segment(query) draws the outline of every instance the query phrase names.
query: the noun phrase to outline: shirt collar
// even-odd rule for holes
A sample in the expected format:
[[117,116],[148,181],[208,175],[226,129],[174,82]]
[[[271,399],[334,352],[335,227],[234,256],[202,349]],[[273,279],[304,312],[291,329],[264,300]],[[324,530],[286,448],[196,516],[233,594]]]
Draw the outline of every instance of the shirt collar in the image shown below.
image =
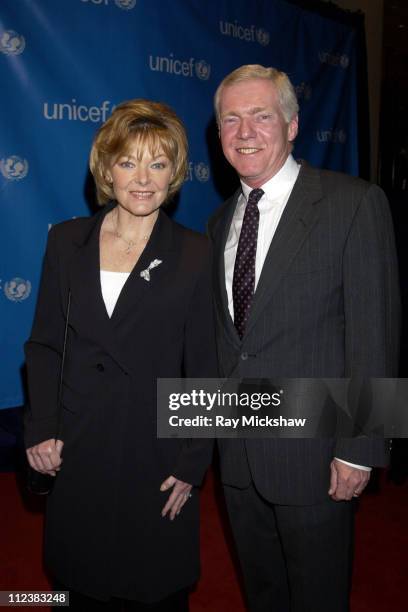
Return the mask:
[[[261,187],[268,198],[276,197],[291,186],[293,186],[297,178],[300,169],[300,165],[295,160],[290,153],[284,164],[278,172]],[[241,181],[242,192],[247,202],[249,193],[254,189]]]

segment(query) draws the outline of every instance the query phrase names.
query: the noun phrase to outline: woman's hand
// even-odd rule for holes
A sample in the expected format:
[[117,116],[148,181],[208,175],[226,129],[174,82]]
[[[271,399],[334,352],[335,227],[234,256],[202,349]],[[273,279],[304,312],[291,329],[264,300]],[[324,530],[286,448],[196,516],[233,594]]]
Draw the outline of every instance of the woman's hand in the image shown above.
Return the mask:
[[26,451],[28,462],[33,469],[41,473],[53,476],[56,476],[57,471],[59,471],[62,461],[61,455],[64,443],[60,440],[50,439],[27,449]]
[[160,491],[165,491],[174,487],[165,505],[162,510],[162,517],[165,517],[170,511],[170,520],[173,520],[180,513],[181,509],[191,496],[192,485],[179,480],[173,476],[170,476],[161,484]]

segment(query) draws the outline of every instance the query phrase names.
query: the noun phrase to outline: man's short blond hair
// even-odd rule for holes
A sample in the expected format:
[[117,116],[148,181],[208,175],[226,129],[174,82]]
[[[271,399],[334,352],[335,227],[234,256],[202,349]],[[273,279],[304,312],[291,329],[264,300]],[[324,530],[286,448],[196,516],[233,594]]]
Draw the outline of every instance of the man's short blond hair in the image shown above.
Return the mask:
[[214,97],[214,104],[216,117],[218,125],[220,125],[220,102],[222,93],[225,88],[234,84],[254,79],[262,79],[272,81],[276,89],[281,109],[286,122],[288,123],[298,114],[299,108],[295,91],[293,86],[287,74],[272,67],[265,67],[261,65],[254,64],[244,65],[236,69],[225,77],[218,87]]

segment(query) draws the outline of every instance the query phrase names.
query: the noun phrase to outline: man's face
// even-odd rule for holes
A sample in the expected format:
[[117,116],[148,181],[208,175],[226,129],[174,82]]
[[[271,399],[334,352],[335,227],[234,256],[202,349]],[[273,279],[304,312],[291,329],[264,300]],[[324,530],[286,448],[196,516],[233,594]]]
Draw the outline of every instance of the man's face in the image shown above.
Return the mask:
[[222,91],[220,99],[220,136],[224,155],[237,172],[244,182],[253,188],[258,188],[275,175],[284,164],[292,148],[291,143],[296,136],[298,127],[297,115],[287,124],[282,113],[274,84],[269,80],[256,78],[225,87]]

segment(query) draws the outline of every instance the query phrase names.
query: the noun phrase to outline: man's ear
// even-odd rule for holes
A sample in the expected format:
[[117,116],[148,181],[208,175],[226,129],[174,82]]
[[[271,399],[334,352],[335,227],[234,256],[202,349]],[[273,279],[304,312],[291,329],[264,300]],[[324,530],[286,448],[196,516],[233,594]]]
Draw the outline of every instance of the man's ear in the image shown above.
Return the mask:
[[290,142],[294,141],[298,133],[298,115],[296,114],[291,120],[288,125],[288,141]]

